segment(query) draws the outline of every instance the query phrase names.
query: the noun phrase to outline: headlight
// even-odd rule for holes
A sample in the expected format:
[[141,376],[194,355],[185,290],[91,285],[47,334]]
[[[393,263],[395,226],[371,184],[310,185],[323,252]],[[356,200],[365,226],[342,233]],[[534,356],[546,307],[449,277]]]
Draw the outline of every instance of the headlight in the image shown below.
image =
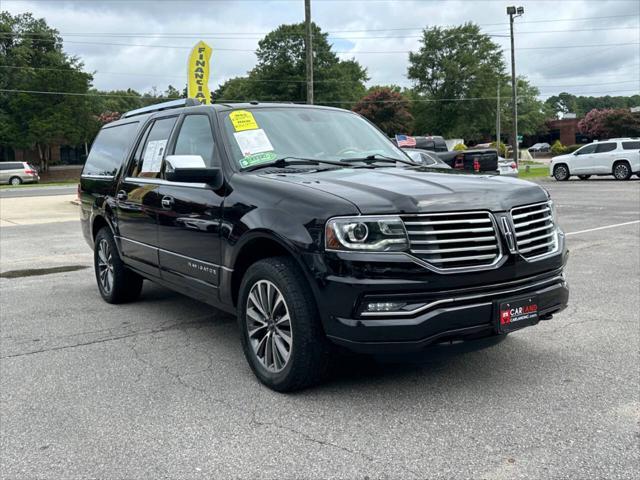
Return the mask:
[[551,211],[552,221],[555,226],[559,225],[558,224],[557,212],[555,204],[552,200],[549,200],[548,203],[549,206]]
[[408,250],[409,242],[403,221],[398,217],[347,217],[330,219],[327,223],[325,230],[325,249],[330,250],[353,251],[370,251],[383,252]]

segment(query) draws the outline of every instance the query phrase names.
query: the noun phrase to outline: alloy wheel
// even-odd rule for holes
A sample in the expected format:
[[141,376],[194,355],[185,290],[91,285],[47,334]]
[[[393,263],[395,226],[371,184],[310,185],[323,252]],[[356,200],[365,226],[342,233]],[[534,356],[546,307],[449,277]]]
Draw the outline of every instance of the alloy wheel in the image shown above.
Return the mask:
[[561,166],[556,167],[555,171],[555,175],[554,175],[557,180],[565,180],[568,176],[568,172],[566,168],[567,167]]
[[629,170],[626,164],[622,163],[619,164],[615,166],[614,175],[616,179],[623,180],[628,178],[629,176]]
[[257,359],[268,371],[276,373],[284,369],[290,358],[292,346],[292,327],[288,307],[282,294],[275,284],[267,280],[259,280],[253,284],[247,297],[246,310],[246,325],[248,336],[248,340]]
[[11,179],[11,185],[20,185],[22,182],[20,178],[16,177],[15,177]]
[[113,262],[113,258],[110,245],[104,237],[98,244],[98,267],[99,279],[102,289],[107,295],[110,294],[113,287],[114,269]]

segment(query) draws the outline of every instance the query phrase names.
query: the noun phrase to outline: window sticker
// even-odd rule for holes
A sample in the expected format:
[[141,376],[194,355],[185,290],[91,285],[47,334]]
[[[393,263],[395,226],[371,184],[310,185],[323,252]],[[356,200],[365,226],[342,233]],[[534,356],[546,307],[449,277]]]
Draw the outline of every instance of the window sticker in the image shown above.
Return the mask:
[[242,110],[238,110],[230,113],[229,118],[236,132],[241,132],[241,131],[258,129],[259,127],[253,115],[250,111]]
[[274,149],[263,129],[257,129],[253,130],[247,130],[234,133],[234,136],[244,157],[245,157],[255,154],[274,150]]
[[151,172],[155,173],[160,172],[163,157],[167,142],[167,139],[150,141],[146,145],[141,172]]
[[242,168],[246,168],[257,164],[270,162],[276,160],[278,156],[275,152],[271,151],[269,152],[264,152],[251,155],[245,157],[241,159],[239,163]]

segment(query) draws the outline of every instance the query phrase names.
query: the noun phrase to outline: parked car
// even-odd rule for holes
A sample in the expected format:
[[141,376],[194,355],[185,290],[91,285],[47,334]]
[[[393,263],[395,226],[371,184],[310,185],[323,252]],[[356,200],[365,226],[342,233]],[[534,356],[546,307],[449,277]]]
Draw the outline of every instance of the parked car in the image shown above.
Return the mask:
[[463,170],[470,172],[493,173],[498,173],[498,153],[496,149],[469,149],[463,150],[444,152],[436,152],[437,156],[443,161],[454,169]]
[[280,392],[300,389],[322,379],[330,362],[339,356],[334,346],[365,353],[411,351],[439,342],[502,335],[547,320],[567,306],[569,291],[563,272],[567,257],[564,232],[558,227],[554,206],[547,191],[536,184],[497,176],[441,175],[415,165],[374,126],[354,112],[321,106],[258,103],[199,105],[193,100],[179,100],[129,112],[100,130],[86,162],[78,189],[83,237],[94,250],[95,276],[102,299],[114,304],[137,299],[145,278],[236,315],[244,354],[255,375],[267,386]]
[[415,162],[429,169],[445,171],[451,171],[451,167],[440,159],[434,153],[427,151],[419,149],[409,148],[403,148],[403,151]]
[[26,162],[0,162],[0,183],[7,183],[13,185],[19,185],[23,183],[37,183],[40,179],[37,169]]
[[582,180],[586,180],[593,175],[612,175],[618,180],[628,180],[634,173],[640,176],[640,138],[615,138],[609,140],[597,141],[582,147],[572,153],[553,157],[549,166],[550,175],[559,181],[566,181],[572,176],[577,176]]
[[527,149],[531,153],[542,153],[549,152],[550,148],[550,144],[545,142],[541,143],[537,143]]
[[504,158],[499,156],[498,159],[498,171],[500,175],[504,176],[517,177],[519,173],[518,167],[516,163],[511,160],[508,160]]

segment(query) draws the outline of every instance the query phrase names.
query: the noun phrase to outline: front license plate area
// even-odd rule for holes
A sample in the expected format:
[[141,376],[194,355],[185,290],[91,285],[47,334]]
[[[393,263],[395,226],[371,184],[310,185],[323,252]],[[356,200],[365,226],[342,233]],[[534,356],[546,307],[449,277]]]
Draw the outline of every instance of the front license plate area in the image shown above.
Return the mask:
[[497,302],[497,313],[498,311],[497,325],[499,333],[507,333],[528,326],[538,323],[538,296],[521,297],[512,299],[507,299]]

